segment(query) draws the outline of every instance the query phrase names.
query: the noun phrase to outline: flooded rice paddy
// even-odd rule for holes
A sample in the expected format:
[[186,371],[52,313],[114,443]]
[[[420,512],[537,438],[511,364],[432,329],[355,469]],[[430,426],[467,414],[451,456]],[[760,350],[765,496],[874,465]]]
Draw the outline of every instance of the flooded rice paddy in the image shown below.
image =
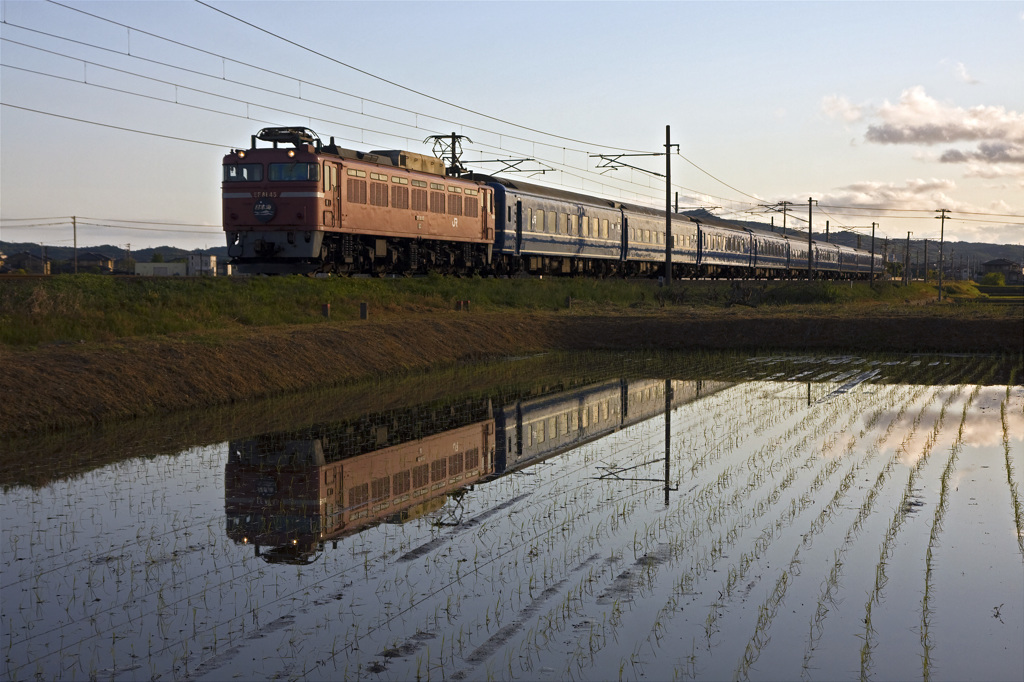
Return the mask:
[[597,355],[510,359],[478,367],[181,418],[3,444],[2,565],[3,675],[9,679],[364,679],[368,680],[1021,679],[1024,668],[1024,399],[1020,357],[636,356]]

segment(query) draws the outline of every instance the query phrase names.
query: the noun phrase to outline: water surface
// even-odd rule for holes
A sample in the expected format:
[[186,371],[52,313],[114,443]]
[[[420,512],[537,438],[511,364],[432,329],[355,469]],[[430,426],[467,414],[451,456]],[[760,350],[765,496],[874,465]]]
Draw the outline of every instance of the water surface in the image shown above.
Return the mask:
[[924,356],[591,356],[512,359],[475,368],[235,408],[207,417],[106,429],[4,446],[2,623],[6,677],[13,679],[637,679],[1020,679],[1024,666],[1024,401],[1019,358]]

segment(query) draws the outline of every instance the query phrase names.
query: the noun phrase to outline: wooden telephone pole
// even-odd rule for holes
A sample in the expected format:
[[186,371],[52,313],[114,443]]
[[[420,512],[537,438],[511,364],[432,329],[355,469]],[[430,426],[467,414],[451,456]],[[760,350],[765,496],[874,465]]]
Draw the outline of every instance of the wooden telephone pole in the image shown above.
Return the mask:
[[943,273],[944,265],[944,256],[943,252],[944,240],[944,223],[946,218],[946,214],[949,213],[949,209],[939,209],[935,212],[940,212],[940,216],[936,216],[936,218],[941,220],[940,235],[939,267],[938,278],[938,301],[942,302]]

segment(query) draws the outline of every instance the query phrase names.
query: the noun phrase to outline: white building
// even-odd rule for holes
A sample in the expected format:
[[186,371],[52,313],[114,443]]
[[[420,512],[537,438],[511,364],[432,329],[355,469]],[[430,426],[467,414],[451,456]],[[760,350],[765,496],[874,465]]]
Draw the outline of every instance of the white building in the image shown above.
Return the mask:
[[197,254],[188,254],[187,258],[185,263],[148,263],[136,262],[135,267],[135,274],[145,276],[218,276],[217,258],[213,255]]
[[217,276],[217,259],[215,255],[195,254],[189,254],[187,258],[187,267],[186,274],[189,276]]

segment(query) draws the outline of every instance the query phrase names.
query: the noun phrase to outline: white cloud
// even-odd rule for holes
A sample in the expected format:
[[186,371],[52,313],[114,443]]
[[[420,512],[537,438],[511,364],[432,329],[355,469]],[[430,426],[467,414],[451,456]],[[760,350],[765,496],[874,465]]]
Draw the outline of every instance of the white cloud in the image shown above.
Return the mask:
[[[919,211],[924,207],[941,207],[950,209],[953,213],[946,226],[946,239],[992,243],[1016,243],[1020,241],[1024,224],[983,223],[959,219],[958,213],[973,214],[996,213],[1020,213],[1002,199],[984,206],[956,199],[959,189],[955,180],[936,178],[912,178],[901,182],[861,181],[815,196],[820,205],[870,209],[876,214],[878,209],[897,209]],[[856,221],[856,213],[849,213],[846,219],[850,222]],[[833,211],[837,218],[844,212]],[[881,223],[890,223],[883,217]],[[915,229],[911,224],[907,223],[909,229]]]
[[820,203],[855,207],[918,208],[923,205],[941,205],[950,207],[959,203],[954,201],[951,195],[957,188],[954,180],[932,178],[928,179],[916,178],[901,183],[870,181],[862,181],[839,188],[819,198]]
[[964,141],[1002,140],[1014,142],[1024,142],[1024,114],[1006,110],[1000,106],[978,106],[967,109],[944,105],[926,94],[923,87],[915,86],[904,91],[896,105],[886,101],[874,115],[882,122],[869,126],[866,135],[868,141],[883,144],[922,144],[926,145]]
[[965,65],[961,62],[958,62],[955,68],[955,73],[958,79],[963,82],[972,85],[979,84],[980,81],[972,77],[968,72]]
[[821,106],[822,111],[831,118],[843,120],[847,122],[854,122],[860,120],[864,114],[862,108],[853,104],[845,97],[833,94],[825,96],[822,101]]
[[[863,139],[869,143],[889,145],[912,145],[931,146],[970,142],[977,143],[974,149],[947,149],[938,155],[916,154],[919,159],[944,163],[964,164],[968,176],[991,178],[1024,174],[1024,113],[1012,111],[1000,106],[979,106],[964,108],[943,103],[928,95],[922,86],[914,86],[903,91],[897,104],[886,101],[876,108],[867,104],[855,105],[844,96],[833,94],[822,98],[821,109],[829,117],[851,123],[861,120],[869,122]],[[958,62],[956,69],[967,80],[971,79],[963,64]]]
[[947,150],[938,158],[941,163],[954,163],[965,164],[964,176],[988,178],[1024,176],[1024,145],[1007,142],[983,142],[978,145],[977,150],[965,151],[954,149]]
[[953,163],[969,161],[978,161],[996,164],[1002,163],[1017,164],[1024,164],[1024,145],[1007,142],[981,142],[976,151],[968,152],[957,150],[949,150],[941,155],[939,161],[946,163]]

